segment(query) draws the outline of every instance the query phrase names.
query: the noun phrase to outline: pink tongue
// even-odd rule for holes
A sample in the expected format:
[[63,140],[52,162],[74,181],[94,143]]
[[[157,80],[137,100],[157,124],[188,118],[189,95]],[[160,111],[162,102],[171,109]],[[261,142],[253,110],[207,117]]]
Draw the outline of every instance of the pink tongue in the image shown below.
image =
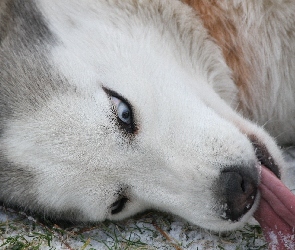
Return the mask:
[[276,250],[290,249],[295,249],[295,195],[269,170],[263,166],[261,168],[261,183],[259,187],[261,194],[261,201],[259,207],[254,216],[261,226],[263,230],[265,238],[269,243],[269,249]]

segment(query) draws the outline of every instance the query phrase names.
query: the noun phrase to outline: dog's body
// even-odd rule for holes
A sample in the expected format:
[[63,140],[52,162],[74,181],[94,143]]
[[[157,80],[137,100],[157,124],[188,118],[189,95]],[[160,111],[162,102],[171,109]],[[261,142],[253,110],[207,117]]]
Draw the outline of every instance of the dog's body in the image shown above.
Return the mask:
[[[291,1],[218,1],[221,5],[208,6],[200,1],[195,1],[198,14],[181,2],[168,0],[139,1],[131,0],[39,1],[0,0],[0,200],[9,205],[15,205],[51,216],[73,220],[92,221],[107,219],[121,219],[148,208],[154,208],[174,213],[198,225],[215,230],[227,230],[237,228],[252,215],[259,202],[257,187],[259,179],[257,168],[259,160],[279,176],[279,168],[283,172],[284,164],[280,151],[272,138],[258,125],[265,126],[282,145],[295,143],[295,66],[292,60],[295,55],[295,3]],[[229,42],[222,39],[206,21],[214,11],[219,15],[230,15],[230,19],[215,31],[234,31]]]

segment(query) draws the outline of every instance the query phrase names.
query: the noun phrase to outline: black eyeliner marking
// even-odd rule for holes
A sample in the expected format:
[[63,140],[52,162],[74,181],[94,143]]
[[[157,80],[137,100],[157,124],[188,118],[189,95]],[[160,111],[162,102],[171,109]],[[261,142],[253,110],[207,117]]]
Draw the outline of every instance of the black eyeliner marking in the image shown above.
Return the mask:
[[120,212],[124,209],[125,206],[128,201],[128,198],[123,196],[124,197],[122,197],[118,200],[112,204],[112,207],[115,207],[115,209],[112,209],[111,212],[112,215],[116,214]]
[[124,123],[118,116],[117,113],[116,109],[113,109],[114,113],[116,116],[119,127],[125,132],[126,132],[129,134],[135,134],[137,130],[137,127],[135,122],[134,121],[133,109],[132,106],[129,101],[122,96],[116,92],[112,90],[102,87],[103,90],[110,96],[117,98],[123,102],[127,105],[130,111],[131,123],[129,124]]

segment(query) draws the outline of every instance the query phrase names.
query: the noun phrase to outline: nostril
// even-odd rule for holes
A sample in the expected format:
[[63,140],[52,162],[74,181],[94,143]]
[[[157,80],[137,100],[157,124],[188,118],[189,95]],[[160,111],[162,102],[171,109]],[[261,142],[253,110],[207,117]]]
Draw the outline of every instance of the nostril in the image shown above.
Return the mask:
[[258,172],[256,167],[250,167],[242,166],[240,167],[232,167],[228,168],[221,172],[219,179],[218,179],[216,188],[218,188],[217,194],[219,198],[221,204],[222,210],[220,212],[223,218],[232,220],[233,221],[237,221],[245,214],[250,210],[254,203],[257,191],[258,181]]
[[245,188],[245,183],[244,179],[242,179],[241,184],[241,188],[244,193],[245,193],[246,189]]

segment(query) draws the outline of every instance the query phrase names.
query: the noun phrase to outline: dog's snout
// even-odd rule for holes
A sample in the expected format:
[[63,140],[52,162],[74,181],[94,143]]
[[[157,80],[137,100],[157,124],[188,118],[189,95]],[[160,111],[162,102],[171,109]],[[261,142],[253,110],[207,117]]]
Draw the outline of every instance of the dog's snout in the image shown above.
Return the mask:
[[222,208],[221,215],[224,219],[228,219],[232,221],[237,221],[245,214],[250,210],[254,203],[257,191],[258,183],[258,172],[256,167],[247,168],[245,167],[232,167],[222,171],[219,180],[219,196],[220,194]]

